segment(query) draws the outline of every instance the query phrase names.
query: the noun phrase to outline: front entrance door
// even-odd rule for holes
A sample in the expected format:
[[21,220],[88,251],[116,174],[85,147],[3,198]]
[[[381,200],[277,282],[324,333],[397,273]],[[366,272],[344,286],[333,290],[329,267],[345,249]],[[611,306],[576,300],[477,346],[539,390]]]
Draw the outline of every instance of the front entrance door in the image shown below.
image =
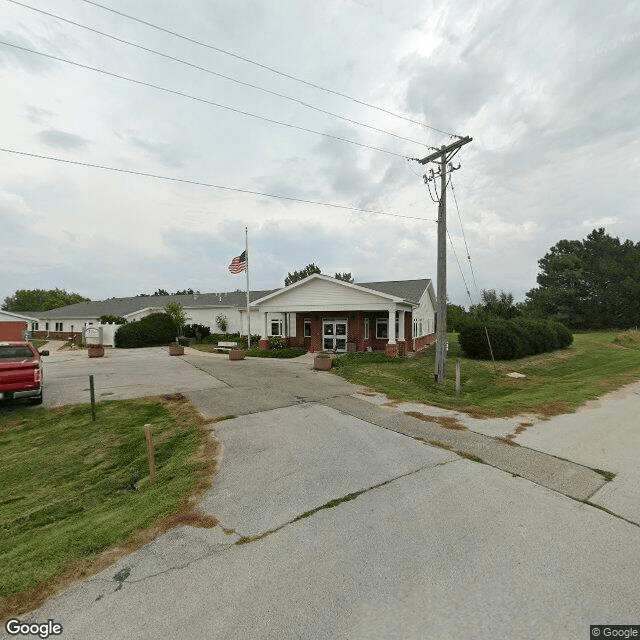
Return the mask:
[[332,319],[323,319],[322,325],[323,329],[323,349],[328,350],[334,350],[337,352],[346,352],[347,348],[347,319]]

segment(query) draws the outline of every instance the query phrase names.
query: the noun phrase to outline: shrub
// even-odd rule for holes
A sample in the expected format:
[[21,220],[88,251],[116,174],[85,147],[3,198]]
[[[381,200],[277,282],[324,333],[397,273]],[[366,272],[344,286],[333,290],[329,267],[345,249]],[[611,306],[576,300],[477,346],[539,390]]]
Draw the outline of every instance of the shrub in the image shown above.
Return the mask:
[[112,323],[118,325],[123,325],[127,323],[126,319],[120,316],[114,315],[103,315],[98,318],[99,323],[104,324],[108,324]]
[[283,349],[285,345],[283,343],[282,337],[278,336],[273,336],[269,338],[270,349],[275,350],[279,350]]
[[115,335],[115,341],[116,347],[123,348],[134,348],[152,346],[165,345],[174,341],[176,336],[177,328],[172,317],[165,313],[154,313],[139,320],[129,323],[120,327]]
[[294,358],[305,354],[307,350],[301,347],[284,347],[280,349],[273,349],[263,350],[253,346],[251,349],[246,351],[245,354],[247,356],[265,358]]
[[470,358],[483,359],[491,359],[491,354],[487,340],[487,332],[493,351],[493,355],[496,360],[510,360],[566,347],[572,343],[573,337],[570,331],[560,323],[552,321],[525,319],[518,318],[513,320],[503,320],[495,319],[489,320],[485,323],[476,321],[469,324],[460,331],[459,344],[465,355]]
[[210,327],[205,325],[199,324],[186,324],[183,329],[184,336],[190,338],[195,338],[199,342],[204,340],[210,336],[211,332]]
[[216,317],[215,322],[216,320],[216,326],[224,333],[226,333],[228,326],[228,321],[227,317],[222,314],[220,314]]

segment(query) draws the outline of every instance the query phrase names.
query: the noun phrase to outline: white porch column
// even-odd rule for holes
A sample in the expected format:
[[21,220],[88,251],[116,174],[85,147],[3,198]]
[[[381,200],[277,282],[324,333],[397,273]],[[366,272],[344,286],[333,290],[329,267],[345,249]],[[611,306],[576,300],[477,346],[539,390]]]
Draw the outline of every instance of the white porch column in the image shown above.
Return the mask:
[[396,344],[395,318],[395,313],[396,309],[391,307],[388,312],[389,316],[388,325],[388,344]]
[[261,340],[267,340],[268,338],[268,312],[261,312],[262,318],[262,327]]
[[405,311],[400,309],[399,314],[399,329],[397,338],[399,342],[405,341]]

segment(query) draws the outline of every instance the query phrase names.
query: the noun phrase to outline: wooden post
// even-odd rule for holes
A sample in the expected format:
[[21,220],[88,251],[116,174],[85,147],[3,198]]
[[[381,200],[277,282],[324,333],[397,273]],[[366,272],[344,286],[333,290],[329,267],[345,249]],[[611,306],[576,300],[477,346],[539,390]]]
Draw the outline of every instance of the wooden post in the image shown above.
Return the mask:
[[151,424],[145,424],[144,429],[146,441],[148,462],[149,466],[150,474],[150,483],[151,485],[155,484],[156,476],[155,470],[154,451],[153,440],[151,432]]
[[93,375],[89,375],[90,389],[91,407],[92,417],[92,421],[96,420],[95,398],[94,383],[94,379]]
[[456,396],[458,399],[460,395],[461,383],[461,363],[460,358],[457,358],[456,365]]

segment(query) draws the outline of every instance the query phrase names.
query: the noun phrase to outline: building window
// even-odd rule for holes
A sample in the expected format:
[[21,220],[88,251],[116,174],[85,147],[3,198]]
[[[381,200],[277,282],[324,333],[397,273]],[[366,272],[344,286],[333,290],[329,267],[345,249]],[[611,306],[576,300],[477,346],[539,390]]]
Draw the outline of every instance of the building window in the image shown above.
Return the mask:
[[370,328],[370,318],[365,316],[364,321],[364,338],[365,340],[369,340]]
[[39,328],[39,323],[37,322],[33,322],[32,325],[32,331],[37,331]]
[[388,318],[376,318],[376,339],[388,339]]
[[63,330],[63,322],[56,322],[55,325],[55,331],[59,331],[62,332]]
[[395,320],[395,331],[396,339],[399,335],[399,311],[396,311]]
[[281,319],[277,320],[272,320],[271,323],[271,336],[282,336],[282,329],[283,323]]
[[303,336],[306,337],[311,337],[311,319],[304,319],[304,327]]

